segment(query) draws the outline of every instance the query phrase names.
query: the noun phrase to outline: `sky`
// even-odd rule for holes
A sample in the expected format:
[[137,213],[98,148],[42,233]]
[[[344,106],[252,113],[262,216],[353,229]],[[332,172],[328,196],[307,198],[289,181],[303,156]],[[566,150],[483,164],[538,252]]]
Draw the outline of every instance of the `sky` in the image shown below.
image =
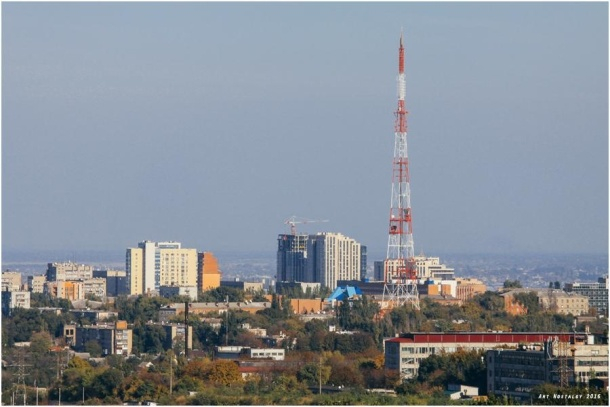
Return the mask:
[[108,250],[121,252],[143,240],[183,242],[183,246],[208,251],[276,251],[278,234],[290,232],[285,220],[292,216],[329,222],[296,225],[298,233],[337,232],[355,239],[376,255],[384,255],[388,240],[399,36],[403,31],[405,42],[411,200],[415,253],[608,253],[608,3],[584,3],[76,3],[3,3],[2,10],[2,250]]

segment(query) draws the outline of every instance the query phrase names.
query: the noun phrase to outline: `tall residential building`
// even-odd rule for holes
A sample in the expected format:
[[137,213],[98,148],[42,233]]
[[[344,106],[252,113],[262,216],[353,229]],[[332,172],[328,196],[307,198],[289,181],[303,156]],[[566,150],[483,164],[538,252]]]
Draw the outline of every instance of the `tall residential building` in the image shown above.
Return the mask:
[[345,236],[339,233],[319,233],[310,236],[307,247],[308,259],[307,263],[305,281],[308,282],[319,282],[323,286],[334,290],[337,286],[337,280],[358,280],[361,276],[361,245],[353,239]]
[[277,280],[284,282],[315,282],[320,283],[322,287],[336,289],[338,280],[360,280],[366,271],[366,249],[363,253],[361,244],[350,238],[338,233],[319,233],[315,235],[297,235],[287,234],[278,236],[277,266]]
[[216,257],[210,252],[200,252],[198,255],[198,280],[197,284],[198,290],[203,291],[214,289],[220,287],[221,274]]
[[48,263],[46,277],[47,281],[73,281],[91,279],[93,276],[93,267],[88,265],[78,264],[71,262],[64,262],[62,263]]
[[157,242],[145,241],[138,244],[138,248],[128,248],[126,254],[126,265],[128,292],[133,295],[140,294],[146,294],[158,291],[160,286],[195,286],[197,282],[197,249],[182,248],[180,242]]
[[580,282],[566,283],[563,289],[567,292],[570,292],[582,295],[588,298],[589,307],[595,309],[599,315],[608,315],[609,288],[608,277],[600,277],[597,282]]
[[282,234],[278,236],[277,265],[277,280],[285,282],[300,282],[307,281],[305,278],[307,259],[307,244],[309,236],[305,234]]

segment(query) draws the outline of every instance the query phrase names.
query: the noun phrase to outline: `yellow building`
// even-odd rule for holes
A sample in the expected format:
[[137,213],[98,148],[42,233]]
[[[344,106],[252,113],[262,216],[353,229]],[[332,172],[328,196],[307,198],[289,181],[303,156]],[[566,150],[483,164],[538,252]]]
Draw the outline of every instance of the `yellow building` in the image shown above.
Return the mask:
[[131,295],[150,294],[159,290],[160,286],[197,286],[197,249],[182,248],[180,242],[157,242],[145,241],[138,244],[138,248],[128,248],[126,255],[126,264],[128,291]]
[[84,286],[83,282],[75,281],[50,281],[45,283],[45,293],[53,298],[58,298],[70,300],[80,300],[85,299],[85,295]]

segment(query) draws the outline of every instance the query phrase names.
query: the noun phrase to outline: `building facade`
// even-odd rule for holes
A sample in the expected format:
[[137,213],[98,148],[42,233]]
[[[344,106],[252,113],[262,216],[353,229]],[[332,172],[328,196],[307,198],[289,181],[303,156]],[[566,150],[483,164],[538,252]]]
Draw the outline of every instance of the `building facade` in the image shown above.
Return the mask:
[[597,282],[580,282],[566,283],[564,286],[564,291],[582,295],[588,298],[589,307],[595,309],[599,315],[608,315],[609,288],[608,277],[600,277]]
[[93,278],[101,278],[105,279],[106,285],[106,295],[110,297],[116,297],[120,295],[125,295],[129,294],[127,290],[127,275],[126,271],[118,270],[93,270]]
[[307,255],[307,244],[309,239],[309,235],[303,234],[298,234],[294,235],[288,234],[280,234],[278,237],[277,262],[277,280],[283,282],[297,282],[306,281]]
[[218,264],[218,261],[212,252],[200,252],[198,255],[198,280],[197,285],[199,290],[204,291],[211,290],[219,287],[221,279],[221,271]]
[[607,384],[608,376],[608,345],[606,336],[605,343],[596,343],[594,335],[584,334],[572,334],[568,341],[556,338],[548,338],[546,342],[528,346],[524,345],[515,350],[501,349],[490,350],[486,352],[486,363],[488,375],[487,386],[488,394],[499,396],[507,396],[521,402],[532,402],[530,393],[535,386],[545,383],[561,385],[562,381],[568,385],[589,385],[589,381],[594,378],[604,380]]
[[515,348],[521,343],[543,343],[549,339],[557,337],[563,341],[570,341],[570,333],[533,333],[499,332],[486,333],[478,332],[453,332],[451,333],[406,333],[394,338],[385,341],[385,366],[386,370],[398,371],[403,379],[409,379],[416,376],[419,368],[420,361],[434,354],[452,353],[460,349],[467,351],[476,350],[489,350],[500,347],[511,347]]
[[1,291],[17,291],[21,290],[22,281],[22,277],[20,272],[4,271],[6,272],[2,272],[1,283]]
[[71,262],[65,262],[61,263],[48,263],[46,275],[46,281],[73,281],[91,279],[93,276],[93,267],[88,265],[78,264]]
[[337,286],[337,281],[342,280],[359,280],[361,276],[361,245],[353,239],[345,236],[339,233],[321,233],[314,235],[310,235],[307,245],[308,258],[304,282],[319,282],[321,286],[334,290]]
[[197,249],[182,248],[180,242],[157,242],[145,241],[138,244],[138,248],[128,248],[126,254],[126,269],[128,289],[130,295],[158,293],[160,286],[197,286]]
[[44,287],[46,280],[44,275],[39,275],[41,276],[28,276],[28,290],[34,293],[44,293]]
[[2,314],[6,316],[11,314],[11,311],[16,308],[30,309],[30,291],[2,291]]
[[[103,324],[88,326],[78,326],[74,327],[74,336],[73,345],[76,350],[82,352],[86,351],[88,341],[93,341],[99,343],[102,349],[102,356],[117,354],[122,355],[127,355],[131,354],[132,346],[132,330],[127,327],[127,321],[117,321],[112,324]],[[66,328],[71,329],[68,325]]]

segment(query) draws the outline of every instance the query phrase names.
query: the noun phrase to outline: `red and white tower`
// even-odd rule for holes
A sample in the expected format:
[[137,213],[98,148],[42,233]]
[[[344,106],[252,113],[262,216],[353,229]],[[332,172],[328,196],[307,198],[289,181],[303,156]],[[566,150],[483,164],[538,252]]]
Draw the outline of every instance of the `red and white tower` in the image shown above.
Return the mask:
[[398,88],[398,105],[395,115],[395,142],[393,162],[392,166],[393,170],[389,225],[389,232],[387,254],[384,264],[384,270],[385,282],[383,300],[389,307],[398,306],[410,303],[419,310],[419,303],[417,287],[417,277],[412,229],[412,217],[410,199],[410,181],[407,148],[407,112],[405,106],[406,85],[404,68],[405,62],[405,56],[403,44],[403,37],[401,32],[399,51],[399,66],[397,82]]

